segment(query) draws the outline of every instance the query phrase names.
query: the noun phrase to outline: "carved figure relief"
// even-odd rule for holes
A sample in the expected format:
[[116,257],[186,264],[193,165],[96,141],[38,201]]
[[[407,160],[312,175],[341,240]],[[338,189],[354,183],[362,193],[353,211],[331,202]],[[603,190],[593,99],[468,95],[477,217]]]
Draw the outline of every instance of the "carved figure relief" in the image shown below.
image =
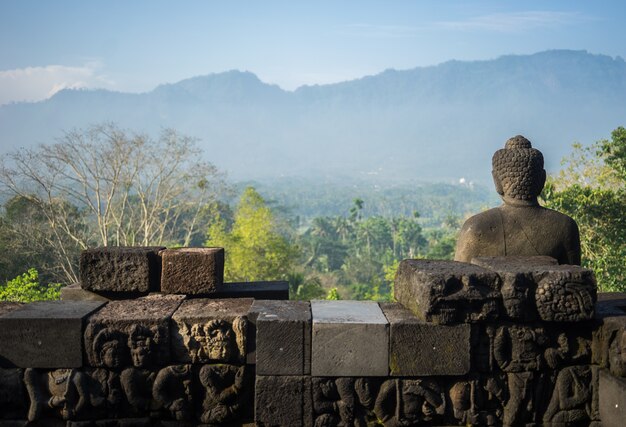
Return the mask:
[[237,419],[241,414],[247,403],[247,399],[253,387],[251,381],[246,381],[246,366],[238,366],[223,364],[218,364],[214,365],[203,365],[198,374],[199,381],[204,391],[204,397],[202,405],[202,412],[200,416],[200,421],[207,424],[218,425]]
[[597,392],[597,375],[594,375],[594,368],[587,366],[570,366],[560,371],[556,379],[555,385],[550,402],[543,417],[544,424],[549,425],[587,425],[593,420],[598,420],[597,401],[597,395],[594,400],[593,394]]
[[61,369],[50,371],[40,371],[30,368],[25,370],[24,375],[24,381],[30,400],[30,404],[27,417],[29,421],[35,421],[46,417],[59,418],[67,420],[74,416],[74,414],[82,408],[86,402],[83,395],[80,392],[81,388],[77,386],[76,375],[76,371],[71,369]]
[[150,367],[158,363],[158,349],[163,333],[159,327],[134,324],[128,328],[121,330],[111,326],[106,327],[90,324],[86,328],[85,335],[86,355],[90,365],[94,367],[113,368],[121,368],[131,365],[138,367]]
[[129,416],[148,416],[157,410],[156,405],[152,397],[152,391],[156,376],[156,372],[138,368],[132,367],[124,370],[120,375],[120,383],[125,396],[126,404],[125,413]]
[[626,329],[617,329],[612,332],[609,338],[608,359],[610,372],[615,376],[626,377]]
[[583,281],[578,281],[573,277],[554,280],[549,278],[542,280],[538,283],[537,289],[535,295],[537,310],[542,320],[547,321],[570,321],[574,322],[593,318],[596,296],[596,286],[595,282]]
[[376,379],[369,378],[312,378],[313,396],[313,407],[315,414],[315,426],[368,426],[377,419],[374,410],[376,401],[378,384]]
[[455,420],[464,425],[472,425],[491,426],[500,425],[503,412],[503,404],[507,401],[506,388],[503,380],[498,377],[489,376],[457,382],[451,386],[449,393],[452,410],[452,414]]
[[178,421],[191,420],[193,415],[192,394],[192,373],[190,365],[173,365],[160,370],[155,379],[153,389],[153,397],[159,408],[173,419]]
[[536,320],[537,316],[537,312],[533,296],[534,282],[526,277],[521,275],[515,275],[515,278],[508,278],[504,281],[501,292],[506,313],[512,320],[521,321],[529,321]]
[[183,343],[188,352],[191,363],[224,362],[244,362],[246,353],[246,338],[248,319],[244,316],[238,316],[231,322],[224,320],[212,320],[204,324],[188,324],[182,321],[178,325]]
[[128,339],[128,345],[132,362],[135,367],[151,367],[155,364],[154,356],[156,352],[154,347],[160,342],[160,335],[159,330],[156,326],[148,327],[136,324],[131,327]]
[[387,426],[397,426],[425,424],[430,425],[442,422],[446,409],[446,397],[440,386],[433,381],[421,379],[392,379],[384,382],[381,387],[376,401],[374,410],[379,419]]

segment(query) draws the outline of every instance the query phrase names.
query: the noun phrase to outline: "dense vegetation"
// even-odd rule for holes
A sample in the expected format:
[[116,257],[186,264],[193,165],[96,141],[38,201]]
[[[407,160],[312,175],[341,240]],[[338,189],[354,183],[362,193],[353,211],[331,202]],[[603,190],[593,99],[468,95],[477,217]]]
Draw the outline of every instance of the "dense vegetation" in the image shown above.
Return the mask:
[[[57,298],[60,284],[76,282],[79,250],[89,247],[109,245],[225,246],[227,252],[225,276],[227,281],[243,281],[289,279],[293,299],[337,298],[389,300],[392,294],[393,278],[399,261],[406,258],[452,259],[458,227],[468,215],[494,204],[493,192],[469,185],[387,183],[382,185],[369,181],[340,183],[287,180],[266,184],[230,186],[212,164],[198,161],[199,153],[193,140],[166,129],[157,139],[121,130],[110,124],[69,133],[55,144],[10,154],[2,160],[0,176],[4,200],[0,217],[0,299],[23,301]],[[626,290],[626,228],[623,215],[626,210],[626,129],[617,128],[611,138],[587,147],[576,145],[559,176],[550,179],[543,194],[544,204],[573,216],[580,225],[584,265],[595,270],[601,290]]]

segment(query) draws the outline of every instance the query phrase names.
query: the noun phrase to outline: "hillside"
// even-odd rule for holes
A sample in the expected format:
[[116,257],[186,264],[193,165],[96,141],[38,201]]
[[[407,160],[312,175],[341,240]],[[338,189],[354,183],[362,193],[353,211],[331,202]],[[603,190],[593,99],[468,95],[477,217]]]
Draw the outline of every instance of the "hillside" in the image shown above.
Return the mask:
[[377,176],[382,179],[450,180],[461,178],[488,183],[491,154],[509,137],[521,132],[545,153],[548,169],[555,169],[574,141],[591,142],[607,136],[614,127],[624,124],[626,116],[626,63],[621,59],[579,51],[559,50],[521,56],[505,56],[489,61],[451,61],[435,66],[400,71],[388,70],[376,75],[330,85],[308,86],[290,92],[262,82],[253,73],[234,71],[191,78],[172,84],[162,85],[147,93],[129,94],[98,90],[64,90],[44,102],[12,104],[0,107],[0,151],[52,141],[66,130],[104,121],[112,121],[131,129],[152,132],[164,127],[172,127],[200,139],[208,159],[237,179],[259,179],[286,176],[335,176],[339,174],[355,178]]

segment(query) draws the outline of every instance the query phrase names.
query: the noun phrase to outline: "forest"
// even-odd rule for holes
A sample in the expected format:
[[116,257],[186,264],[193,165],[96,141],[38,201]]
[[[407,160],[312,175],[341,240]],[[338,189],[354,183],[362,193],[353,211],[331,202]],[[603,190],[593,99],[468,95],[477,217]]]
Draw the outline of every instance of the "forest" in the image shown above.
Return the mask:
[[[68,132],[54,143],[6,154],[0,164],[0,300],[23,301],[58,298],[61,287],[78,281],[77,261],[80,251],[90,247],[142,245],[189,246],[218,246],[226,248],[225,281],[289,280],[292,299],[358,299],[391,300],[393,293],[393,280],[398,263],[405,258],[453,259],[458,229],[467,217],[499,203],[494,190],[468,183],[377,182],[375,178],[353,179],[284,179],[271,182],[230,182],[223,171],[206,161],[195,140],[168,128],[155,136],[138,133],[108,123]],[[560,171],[549,178],[541,198],[542,204],[570,215],[578,222],[581,235],[583,265],[594,270],[601,291],[626,291],[626,223],[626,129],[620,127],[612,131],[610,137],[590,145],[574,144]]]

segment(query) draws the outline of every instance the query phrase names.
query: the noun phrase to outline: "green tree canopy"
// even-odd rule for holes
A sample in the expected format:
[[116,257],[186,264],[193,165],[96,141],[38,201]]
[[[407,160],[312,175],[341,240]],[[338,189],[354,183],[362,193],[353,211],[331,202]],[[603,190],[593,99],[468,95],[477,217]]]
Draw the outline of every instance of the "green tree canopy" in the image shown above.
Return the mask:
[[277,220],[261,195],[252,187],[248,187],[244,191],[239,201],[234,217],[234,222],[229,230],[224,220],[219,219],[210,226],[208,232],[207,246],[224,247],[226,252],[225,269],[225,279],[229,281],[249,281],[285,279],[292,270],[298,252],[296,247],[292,245],[281,231]]
[[58,300],[60,297],[60,292],[61,284],[55,284],[43,285],[39,283],[39,276],[37,270],[31,269],[25,273],[11,280],[7,281],[5,285],[0,285],[0,301],[25,302],[23,303],[42,300]]
[[619,127],[612,132],[610,140],[602,140],[590,146],[574,145],[573,153],[563,161],[564,167],[557,178],[550,178],[543,192],[543,198],[547,206],[567,214],[574,218],[579,226],[581,239],[582,265],[594,270],[600,289],[604,291],[626,291],[626,285],[626,178],[626,129]]

